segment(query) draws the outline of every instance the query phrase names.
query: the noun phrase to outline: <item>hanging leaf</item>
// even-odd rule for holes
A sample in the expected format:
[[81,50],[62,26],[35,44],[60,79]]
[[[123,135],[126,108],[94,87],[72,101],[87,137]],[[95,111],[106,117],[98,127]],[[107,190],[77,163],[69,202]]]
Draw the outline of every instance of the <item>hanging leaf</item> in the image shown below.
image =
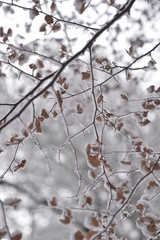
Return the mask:
[[20,169],[20,168],[24,168],[26,164],[26,160],[25,159],[23,160],[14,167],[14,171],[16,171]]
[[58,89],[56,93],[57,95],[58,101],[61,108],[62,108],[62,105],[63,101],[61,97],[61,94],[59,90]]
[[50,25],[51,24],[54,22],[53,19],[53,17],[49,15],[46,15],[45,17],[45,21],[48,22],[46,23]]
[[83,240],[84,238],[84,236],[81,231],[78,230],[74,235],[74,240]]
[[55,12],[56,6],[56,5],[54,1],[53,0],[50,7],[53,13],[54,10]]
[[89,231],[86,235],[86,240],[91,240],[93,236],[98,232],[96,231],[90,230],[92,231]]
[[63,52],[67,52],[67,49],[65,45],[61,44],[61,49]]
[[56,206],[57,204],[56,197],[53,197],[51,201],[50,202],[51,207],[52,206]]
[[33,64],[29,64],[29,66],[32,70],[36,70],[37,68],[37,66],[36,65],[32,63]]
[[42,133],[42,129],[40,120],[38,119],[36,119],[36,123],[35,124],[37,133]]
[[54,109],[53,114],[54,119],[58,114]]
[[42,32],[46,32],[46,28],[47,24],[45,23],[44,23],[40,26],[39,31]]
[[18,231],[16,231],[16,232],[12,234],[11,240],[21,240],[22,238],[22,233]]
[[98,99],[97,97],[97,102],[98,104],[102,102],[103,98],[103,95],[99,95]]
[[121,98],[126,101],[128,101],[128,99],[127,95],[123,94],[121,94]]
[[44,98],[46,99],[50,93],[50,91],[46,90],[44,94],[43,95]]
[[49,116],[45,109],[43,107],[41,114],[45,119],[49,118]]
[[83,109],[79,103],[76,107],[77,108],[77,112],[78,114],[82,114],[83,113]]
[[82,72],[82,80],[86,80],[90,78],[90,73],[88,72]]
[[44,68],[44,66],[43,62],[39,59],[38,58],[37,63],[39,68]]
[[140,125],[145,126],[149,124],[151,122],[149,121],[151,120],[147,119],[143,121],[140,121],[139,123]]
[[59,23],[57,23],[53,25],[52,30],[55,32],[60,30],[61,28],[61,24]]
[[4,200],[5,205],[7,205],[14,208],[14,209],[18,209],[17,208],[20,204],[22,201],[21,199],[15,198],[8,198]]

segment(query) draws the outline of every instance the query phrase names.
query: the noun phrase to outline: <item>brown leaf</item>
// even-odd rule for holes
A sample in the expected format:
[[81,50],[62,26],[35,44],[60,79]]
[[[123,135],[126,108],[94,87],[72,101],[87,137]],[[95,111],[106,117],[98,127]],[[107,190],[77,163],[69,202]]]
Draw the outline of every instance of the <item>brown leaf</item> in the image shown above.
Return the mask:
[[90,78],[90,73],[88,72],[82,72],[82,80],[86,80]]
[[81,6],[80,10],[80,14],[82,14],[85,10],[85,1]]
[[44,23],[40,26],[39,31],[41,32],[45,32],[46,31],[46,27],[47,25],[48,24]]
[[22,200],[17,198],[7,198],[9,199],[5,199],[4,203],[9,206],[14,208],[15,209],[18,207]]
[[128,101],[128,99],[127,95],[123,94],[121,94],[121,98],[126,101]]
[[43,62],[39,59],[38,58],[37,63],[39,67],[40,68],[44,68],[44,66]]
[[29,126],[28,128],[31,130],[32,128],[33,130],[33,121]]
[[0,37],[3,37],[3,27],[0,27]]
[[42,133],[41,123],[40,123],[39,119],[36,119],[36,123],[35,124],[37,133]]
[[92,197],[91,196],[87,196],[86,199],[86,203],[91,206],[93,201],[92,202]]
[[57,95],[58,101],[61,108],[62,108],[62,105],[63,101],[61,97],[61,94],[59,90],[58,89],[56,93]]
[[[0,230],[0,239],[3,239],[4,236],[7,234],[7,231],[4,230]],[[5,239],[5,238],[4,238]]]
[[58,114],[54,109],[53,113],[53,117],[56,117]]
[[23,53],[19,55],[18,60],[20,62],[22,61],[26,58],[25,53],[24,55]]
[[70,222],[71,217],[71,213],[70,209],[66,209],[65,214],[65,215],[64,219],[60,219],[60,222],[64,224],[69,224]]
[[148,190],[152,188],[158,187],[159,185],[153,180],[154,181],[150,181],[147,187]]
[[127,165],[131,165],[131,161],[121,161],[122,164]]
[[96,217],[91,217],[91,225],[95,226],[93,227],[98,227],[99,226],[99,222]]
[[55,31],[59,31],[61,28],[61,24],[59,23],[57,23],[53,25],[52,30]]
[[49,23],[49,25],[53,23],[53,17],[49,15],[46,15],[45,17],[45,21],[46,21],[48,25]]
[[150,123],[150,120],[146,119],[145,121],[140,121],[139,124],[143,126],[145,126]]
[[81,231],[78,230],[75,234],[74,236],[74,240],[83,240],[84,238],[84,236]]
[[98,232],[96,231],[90,230],[92,231],[89,231],[86,235],[86,240],[91,240],[92,236],[93,236]]
[[61,44],[61,49],[63,52],[67,52],[67,49],[65,45]]
[[117,127],[118,131],[121,131],[121,129],[123,126],[124,125],[123,122],[120,122]]
[[51,206],[56,206],[57,204],[56,197],[53,197],[51,201],[50,202]]
[[111,5],[113,5],[115,2],[115,0],[110,0]]
[[99,114],[99,116],[96,116],[97,123],[98,122],[102,122],[102,118]]
[[43,107],[41,114],[45,119],[49,118],[49,116],[45,109]]
[[36,65],[32,63],[33,64],[29,64],[29,67],[34,70],[38,69],[37,68],[37,66]]
[[55,12],[56,6],[56,5],[53,0],[50,7],[53,13],[54,10]]
[[155,91],[155,87],[156,86],[152,85],[151,86],[147,88],[147,92],[149,93],[153,93]]
[[44,94],[43,95],[44,98],[47,98],[50,93],[50,91],[46,90]]
[[24,166],[25,166],[27,161],[25,159],[23,160],[14,167],[14,171],[16,171],[20,169],[20,168],[24,168]]
[[69,87],[69,84],[68,84],[65,82],[63,86],[63,87],[66,91]]
[[103,100],[103,95],[99,95],[97,99],[97,102],[98,104],[102,102],[101,101]]
[[63,82],[64,84],[66,80],[65,76],[64,78],[59,77],[59,79],[55,82],[61,85],[63,85]]
[[78,114],[82,114],[83,113],[83,109],[79,103],[76,107],[77,111]]
[[22,238],[22,233],[19,232],[15,234],[13,236],[12,234],[11,240],[21,240]]
[[12,29],[10,27],[7,32],[7,36],[9,37],[12,36]]

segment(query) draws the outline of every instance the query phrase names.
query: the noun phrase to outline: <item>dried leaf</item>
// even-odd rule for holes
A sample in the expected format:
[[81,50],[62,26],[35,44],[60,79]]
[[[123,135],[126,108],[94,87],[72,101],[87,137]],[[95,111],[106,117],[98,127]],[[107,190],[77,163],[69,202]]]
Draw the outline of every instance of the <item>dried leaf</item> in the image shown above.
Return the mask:
[[99,95],[97,99],[97,102],[98,104],[102,102],[103,98],[103,95]]
[[115,2],[115,0],[110,0],[111,5],[113,5]]
[[[4,230],[0,230],[0,239],[3,239],[4,236],[7,235],[7,231]],[[5,239],[5,238],[4,237],[4,239]]]
[[35,124],[37,133],[42,133],[41,123],[38,118],[37,120],[36,118],[36,123]]
[[86,203],[91,206],[93,202],[92,199],[92,197],[91,196],[87,196],[86,199]]
[[3,37],[3,27],[0,27],[0,37]]
[[62,108],[62,105],[63,101],[61,97],[61,94],[59,90],[58,89],[56,93],[57,95],[58,101],[61,108]]
[[120,122],[117,127],[118,131],[121,131],[121,129],[123,126],[124,125],[123,122]]
[[68,84],[65,82],[63,86],[63,87],[66,91],[69,87],[69,84]]
[[82,114],[83,113],[83,109],[79,103],[76,107],[77,111],[78,114]]
[[148,87],[147,90],[148,93],[153,93],[155,91],[155,87],[156,86],[152,85]]
[[70,222],[71,216],[71,212],[68,208],[67,210],[66,208],[65,215],[64,219],[60,219],[60,222],[64,224],[69,224]]
[[122,164],[127,165],[131,165],[131,161],[121,161]]
[[44,94],[43,95],[44,98],[47,98],[50,93],[50,91],[46,90]]
[[36,65],[32,63],[33,64],[29,64],[29,67],[34,70],[38,69],[37,68],[37,66]]
[[56,206],[57,204],[56,197],[53,197],[51,201],[50,202],[51,206]]
[[102,118],[99,114],[99,116],[96,116],[96,120],[99,122],[102,122]]
[[128,99],[127,95],[123,94],[121,94],[121,98],[126,101],[128,101]]
[[84,236],[81,231],[78,230],[75,234],[74,236],[74,240],[83,240],[84,238]]
[[20,169],[20,168],[24,168],[24,166],[25,166],[27,161],[25,159],[23,160],[14,167],[14,171],[16,171]]
[[60,30],[61,28],[61,24],[59,23],[57,23],[53,25],[52,30],[55,32]]
[[146,119],[145,121],[140,121],[139,124],[143,126],[145,126],[150,123],[150,120]]
[[46,27],[47,25],[48,24],[44,23],[40,26],[39,31],[41,32],[45,32],[46,31]]
[[64,84],[66,80],[65,76],[64,78],[59,77],[59,79],[55,82],[61,85],[63,85],[63,82]]
[[53,13],[54,10],[55,12],[56,6],[56,5],[53,0],[50,7]]
[[49,118],[49,116],[45,109],[43,107],[41,114],[45,119]]
[[56,117],[58,114],[54,109],[53,113],[53,117]]
[[22,238],[22,233],[18,232],[17,232],[13,234],[12,235],[11,240],[21,240]]
[[10,27],[7,32],[7,36],[9,37],[12,36],[12,29]]
[[91,225],[95,226],[93,227],[98,227],[99,226],[99,222],[96,217],[91,217],[90,221],[91,219]]
[[53,23],[53,17],[49,15],[46,15],[45,17],[45,21],[46,21],[48,25],[49,23],[49,25]]
[[82,80],[86,80],[90,78],[90,73],[88,72],[82,72]]
[[18,207],[22,200],[17,198],[8,198],[6,199],[5,199],[4,203],[9,206],[14,208],[15,209]]
[[65,45],[61,44],[61,49],[63,52],[67,52],[67,49]]
[[90,230],[92,231],[89,231],[86,235],[86,240],[91,240],[91,238],[98,232],[96,231]]
[[37,63],[39,67],[40,68],[44,68],[44,66],[43,62],[39,59],[38,58]]

